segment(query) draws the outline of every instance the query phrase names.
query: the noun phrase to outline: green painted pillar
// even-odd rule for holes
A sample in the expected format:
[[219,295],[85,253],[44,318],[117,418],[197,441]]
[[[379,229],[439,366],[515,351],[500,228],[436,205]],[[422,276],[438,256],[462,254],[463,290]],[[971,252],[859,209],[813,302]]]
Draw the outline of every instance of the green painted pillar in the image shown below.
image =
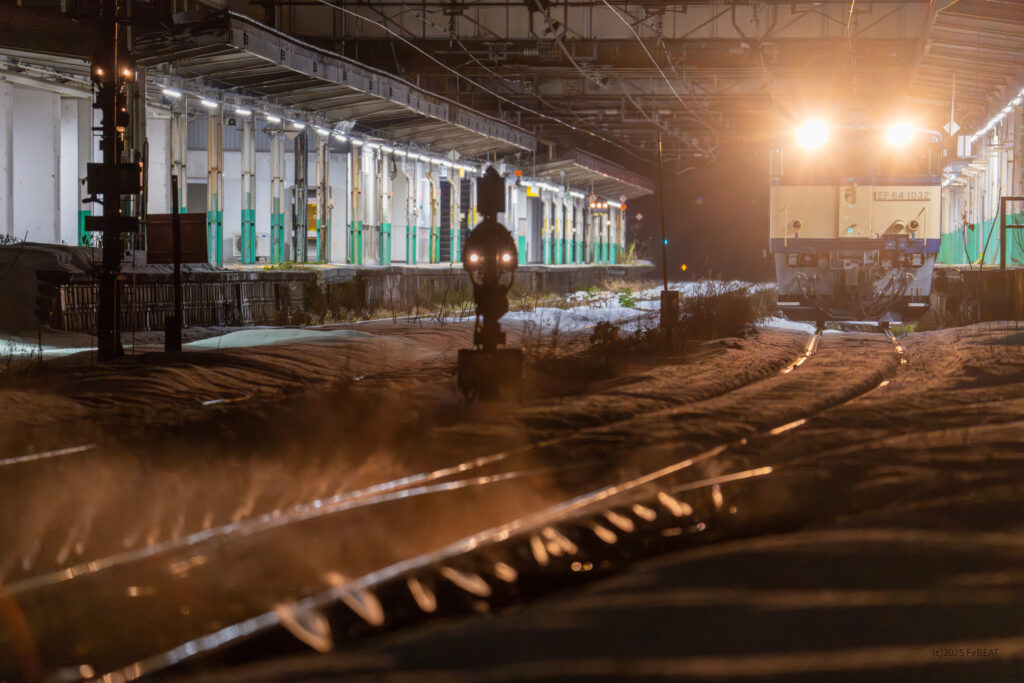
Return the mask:
[[363,244],[363,221],[352,221],[350,224],[350,239],[349,237],[350,248],[349,263],[357,265],[362,264]]
[[328,245],[326,240],[327,230],[327,226],[322,226],[322,220],[319,216],[316,220],[316,258],[318,263],[327,263],[329,259],[329,255],[327,252]]
[[381,228],[380,261],[381,265],[391,265],[392,238],[392,227],[390,223],[382,223]]
[[527,244],[525,236],[520,235],[518,238],[518,263],[521,265],[525,265],[527,262]]
[[270,258],[272,264],[280,264],[284,262],[284,214],[280,210],[280,199],[273,199],[274,205],[271,217],[271,251]]
[[91,216],[91,210],[86,209],[79,211],[78,222],[78,246],[92,246],[92,237],[90,233],[85,230],[85,220],[87,216]]
[[618,244],[611,244],[610,264],[617,264],[618,252]]
[[417,255],[417,243],[416,235],[417,227],[406,225],[406,250],[407,256],[405,261],[409,264],[415,264]]
[[255,211],[250,208],[241,210],[241,236],[240,240],[241,252],[241,262],[244,264],[251,264],[255,263],[256,257],[256,252],[255,245],[256,241],[255,226]]
[[[222,251],[223,241],[223,211],[218,209],[207,211],[208,255],[209,262],[219,267],[223,265],[223,255]],[[213,195],[213,206],[219,206],[219,197],[215,192]]]

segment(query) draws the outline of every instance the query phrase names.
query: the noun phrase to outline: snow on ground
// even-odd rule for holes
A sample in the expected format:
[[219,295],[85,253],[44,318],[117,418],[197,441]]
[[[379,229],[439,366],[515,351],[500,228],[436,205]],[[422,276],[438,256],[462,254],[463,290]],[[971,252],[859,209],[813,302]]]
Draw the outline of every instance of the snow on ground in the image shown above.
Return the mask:
[[[348,329],[336,329],[330,330],[316,329],[259,327],[234,331],[221,335],[190,342],[184,346],[193,349],[220,349],[243,348],[288,343],[321,342],[344,343],[379,343],[380,335]],[[411,341],[395,337],[396,342],[414,345]]]
[[[603,321],[619,325],[634,321],[641,326],[643,314],[659,311],[661,286],[637,291],[581,290],[562,297],[562,306],[541,306],[507,313],[501,321],[510,323],[523,322],[533,332],[577,332],[586,330]],[[184,347],[195,350],[217,350],[308,342],[352,342],[369,341],[352,329],[339,329],[339,324],[300,327],[256,326],[239,329],[224,327],[190,328],[183,331],[186,341]],[[48,329],[35,336],[23,335],[0,335],[0,357],[18,360],[37,358],[53,358],[96,350],[94,336]],[[773,283],[755,284],[738,280],[728,281],[702,280],[669,283],[669,289],[680,292],[683,298],[709,292],[718,293],[748,287],[752,292],[764,287],[773,287]],[[126,332],[122,341],[126,350],[149,351],[163,348],[163,332],[140,332],[132,335]],[[412,321],[421,326],[444,325],[461,322],[471,318],[446,317],[442,319],[405,316],[397,320]],[[345,327],[392,321],[387,319],[344,323]],[[782,320],[776,327],[804,330],[807,326],[785,327]]]
[[45,345],[38,342],[33,343],[25,339],[20,339],[16,337],[0,337],[0,357],[7,358],[56,357],[95,350],[95,346],[62,346],[54,343],[54,335],[47,333]]
[[[569,307],[538,307],[528,310],[510,312],[503,317],[502,321],[523,321],[542,331],[576,332],[592,328],[598,323],[607,322],[620,325],[634,321],[637,326],[642,326],[648,313],[659,311],[662,287],[654,287],[634,292],[601,290],[597,291],[581,290],[568,295],[563,299]],[[754,284],[742,281],[722,281],[707,280],[688,282],[671,282],[668,289],[679,292],[683,299],[709,293],[719,293],[741,289],[756,291],[769,284]]]
[[589,329],[601,322],[609,322],[615,324],[621,324],[642,315],[642,310],[615,305],[605,307],[579,306],[568,309],[540,307],[527,311],[510,312],[503,317],[502,321],[522,321],[532,328],[545,331],[576,332]]

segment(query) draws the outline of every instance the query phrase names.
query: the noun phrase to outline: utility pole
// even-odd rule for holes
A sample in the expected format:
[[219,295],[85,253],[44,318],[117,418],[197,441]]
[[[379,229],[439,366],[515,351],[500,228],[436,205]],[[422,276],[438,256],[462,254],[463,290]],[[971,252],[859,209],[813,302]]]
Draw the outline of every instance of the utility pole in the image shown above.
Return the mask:
[[[97,322],[98,356],[99,361],[113,360],[123,355],[120,339],[120,298],[119,287],[122,233],[139,231],[139,221],[135,217],[122,215],[122,195],[138,194],[142,188],[142,164],[122,162],[126,135],[130,120],[127,102],[127,85],[135,79],[135,64],[129,53],[127,35],[119,21],[118,13],[121,8],[117,0],[101,0],[91,78],[98,90],[94,107],[102,112],[101,137],[102,163],[89,163],[87,170],[87,185],[92,201],[101,201],[103,208],[102,216],[86,217],[86,230],[102,232],[102,258],[99,276],[99,296]],[[95,197],[102,194],[102,201]]]
[[663,336],[663,349],[666,354],[671,353],[676,349],[677,344],[676,333],[679,317],[679,292],[670,290],[668,286],[668,267],[667,236],[665,224],[665,205],[664,200],[665,192],[663,174],[663,150],[661,128],[657,129],[658,159],[658,186],[663,268],[663,289],[661,293],[660,324]]

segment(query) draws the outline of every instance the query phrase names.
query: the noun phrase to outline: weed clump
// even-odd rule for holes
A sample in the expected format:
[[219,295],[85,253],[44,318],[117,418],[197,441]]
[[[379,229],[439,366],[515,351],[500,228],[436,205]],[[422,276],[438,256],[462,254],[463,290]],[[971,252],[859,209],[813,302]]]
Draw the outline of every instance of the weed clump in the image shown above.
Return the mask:
[[625,287],[618,292],[618,302],[620,307],[627,308],[635,308],[638,300],[635,292],[630,287]]
[[716,281],[700,282],[694,293],[681,299],[681,317],[680,324],[684,337],[691,340],[703,340],[727,337],[746,337],[756,325],[770,315],[773,305],[773,293],[763,288],[739,287]]

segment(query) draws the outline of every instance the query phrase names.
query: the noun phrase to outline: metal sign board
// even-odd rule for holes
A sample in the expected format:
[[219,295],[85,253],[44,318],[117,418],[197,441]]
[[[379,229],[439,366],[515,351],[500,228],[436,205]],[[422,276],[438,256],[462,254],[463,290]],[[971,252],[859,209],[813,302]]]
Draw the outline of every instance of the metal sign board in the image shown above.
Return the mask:
[[[208,263],[206,214],[202,213],[179,214],[181,233],[181,263]],[[147,219],[147,262],[151,264],[173,264],[172,214],[148,214]]]

